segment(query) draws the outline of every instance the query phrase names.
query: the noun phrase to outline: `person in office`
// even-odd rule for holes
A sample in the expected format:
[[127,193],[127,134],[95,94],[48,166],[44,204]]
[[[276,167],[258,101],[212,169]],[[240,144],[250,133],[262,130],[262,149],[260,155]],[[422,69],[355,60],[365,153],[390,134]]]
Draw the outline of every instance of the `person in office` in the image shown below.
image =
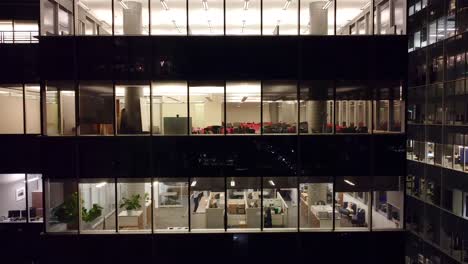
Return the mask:
[[192,194],[194,204],[194,208],[193,212],[196,213],[197,209],[198,209],[199,203],[200,200],[203,195],[203,192],[198,191],[194,191]]
[[269,205],[267,208],[266,206],[265,214],[264,227],[269,228],[273,227],[272,226],[272,219],[271,208]]

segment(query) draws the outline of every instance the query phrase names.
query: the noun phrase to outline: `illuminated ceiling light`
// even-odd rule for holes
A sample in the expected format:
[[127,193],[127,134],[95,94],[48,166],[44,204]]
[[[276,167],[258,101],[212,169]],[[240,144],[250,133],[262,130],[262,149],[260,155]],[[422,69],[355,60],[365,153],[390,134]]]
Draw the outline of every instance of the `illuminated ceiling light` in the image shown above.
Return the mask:
[[246,24],[246,20],[242,20],[242,26],[241,33],[244,33],[244,31]]
[[231,187],[235,187],[235,181],[233,180],[231,180],[230,185]]
[[244,96],[241,101],[241,102],[245,102],[246,101],[248,97],[246,96]]
[[180,28],[177,24],[175,20],[172,20],[172,22],[178,32],[178,33],[182,33]]
[[100,188],[104,187],[107,183],[108,182],[102,182],[98,184],[97,183],[96,188]]
[[322,8],[323,10],[328,9],[333,2],[334,1],[331,0],[327,1],[327,3],[325,3],[325,4]]
[[283,10],[287,10],[290,5],[292,1],[293,0],[287,0],[284,5],[283,8]]
[[372,1],[368,1],[361,9],[362,10],[364,10],[368,8],[369,6],[370,8],[371,2]]
[[208,25],[210,32],[211,33],[212,33],[212,29],[211,20],[208,20]]
[[191,186],[191,187],[195,187],[197,183],[196,179],[195,181],[192,181]]
[[207,0],[202,0],[203,7],[205,11],[209,11],[207,10],[209,9]]
[[129,8],[123,0],[119,0],[119,4],[121,5],[123,9],[129,9]]
[[26,181],[23,182],[31,182],[39,180],[39,177],[36,177],[29,179]]
[[79,1],[78,4],[79,5],[86,10],[88,11],[92,10],[82,1]]
[[275,186],[275,183],[271,180],[268,181],[271,186]]
[[356,186],[354,185],[356,184],[348,180],[344,179],[344,183],[345,182],[350,185],[352,186]]
[[167,11],[169,10],[169,8],[165,0],[160,0],[160,2],[163,8]]
[[159,181],[156,180],[152,183],[155,185],[159,184]]
[[247,11],[249,7],[249,0],[245,0],[244,3],[244,8],[243,9]]

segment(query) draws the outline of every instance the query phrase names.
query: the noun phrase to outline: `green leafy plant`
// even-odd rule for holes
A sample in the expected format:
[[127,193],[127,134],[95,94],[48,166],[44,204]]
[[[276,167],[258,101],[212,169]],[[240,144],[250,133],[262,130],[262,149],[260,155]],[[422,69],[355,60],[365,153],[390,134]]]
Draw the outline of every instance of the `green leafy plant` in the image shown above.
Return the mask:
[[140,194],[135,194],[137,195],[133,195],[129,198],[123,197],[120,206],[120,208],[125,208],[125,210],[136,210],[141,208],[142,207],[140,203],[141,198]]
[[86,208],[82,207],[82,220],[86,222],[91,222],[93,221],[102,215],[102,213],[103,207],[99,206],[101,205],[93,204],[92,208],[88,210]]

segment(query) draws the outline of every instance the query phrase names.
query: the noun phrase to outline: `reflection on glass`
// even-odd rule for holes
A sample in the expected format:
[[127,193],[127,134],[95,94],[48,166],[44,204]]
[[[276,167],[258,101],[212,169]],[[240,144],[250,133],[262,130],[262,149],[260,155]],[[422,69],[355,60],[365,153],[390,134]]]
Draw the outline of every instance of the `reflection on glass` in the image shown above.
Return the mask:
[[307,81],[300,84],[300,124],[299,131],[301,134],[324,133],[333,133],[333,114],[334,110],[333,97],[333,83],[329,81]]
[[43,209],[44,211],[43,202],[43,196],[42,175],[40,174],[27,174],[27,180],[26,180],[28,192],[28,204],[27,208],[29,217],[29,222],[43,222]]
[[178,82],[153,82],[152,87],[152,112],[153,110],[152,116],[153,134],[164,135],[187,135],[188,131],[188,125],[192,120],[187,118],[187,83],[182,81]]
[[[75,20],[75,24],[77,28],[77,35],[112,35],[112,16],[113,12],[112,7],[112,0],[78,0],[75,11],[77,15],[76,14]],[[116,8],[121,5],[117,3]],[[124,3],[127,2],[123,0],[120,2]]]
[[260,108],[261,86],[260,82],[226,82],[226,114],[227,134],[260,134],[260,123],[261,113]]
[[297,120],[298,116],[297,101],[297,84],[294,82],[286,82],[271,81],[267,82],[264,82],[263,87],[263,95],[262,93],[263,107],[262,111],[263,117],[263,134],[281,134],[286,133],[293,134],[297,133]]
[[260,35],[261,13],[260,6],[261,8],[261,0],[226,0],[226,35]]
[[183,0],[151,0],[151,35],[187,35],[187,9],[186,5],[187,1]]
[[82,179],[79,185],[79,194],[80,202],[79,202],[81,210],[79,210],[80,218],[80,231],[93,233],[106,231],[109,232],[116,230],[116,219],[115,215],[116,211],[115,196],[115,184],[113,179]]
[[172,178],[160,178],[153,183],[154,201],[154,229],[161,232],[184,232],[188,231],[189,222],[188,187],[188,179]]
[[224,134],[224,130],[223,126],[224,122],[224,82],[190,82],[189,92],[190,112],[191,121],[192,125],[191,130],[191,134]]
[[261,224],[261,182],[260,177],[228,177],[227,186],[227,229],[260,230]]
[[26,134],[40,134],[41,132],[40,100],[40,86],[37,84],[25,84],[25,108]]
[[189,1],[189,35],[224,35],[224,2],[221,0],[199,0],[197,1]]
[[404,130],[403,126],[404,118],[404,103],[402,97],[402,93],[403,91],[401,86],[396,84],[383,84],[382,87],[378,87],[375,91],[374,104],[374,132],[403,132]]
[[26,222],[28,216],[26,202],[25,174],[0,174],[0,193],[2,196],[0,207],[0,223],[19,222]]
[[298,35],[298,1],[292,0],[273,0],[269,1],[263,1],[263,35]]
[[119,232],[151,232],[152,197],[151,196],[151,179],[118,179],[117,191],[118,209],[118,228]]
[[150,134],[150,89],[149,85],[127,84],[116,85],[116,114],[117,134]]
[[196,178],[192,178],[190,184],[190,198],[191,220],[190,222],[191,230],[224,230],[225,208],[225,199],[226,199],[224,190],[225,186],[224,178],[202,178],[198,177]]
[[75,92],[73,83],[59,82],[61,83],[48,83],[46,87],[46,131],[45,135],[75,135],[76,128],[75,119]]
[[50,179],[46,181],[45,188],[45,200],[46,228],[46,232],[52,233],[57,232],[76,232],[78,229],[79,209],[78,196],[78,190],[76,181],[72,180]]
[[334,35],[334,10],[335,0],[305,0],[301,1],[300,16],[300,35]]
[[24,134],[23,117],[23,89],[22,85],[0,85],[0,134]]
[[354,1],[346,0],[337,0],[336,5],[336,21],[337,35],[353,35],[358,33],[357,29],[358,27],[358,21],[363,18],[367,20],[364,24],[368,25],[367,34],[372,34],[372,31],[370,29],[373,22],[370,16],[371,1],[365,0],[358,0]]
[[291,228],[297,228],[298,220],[297,210],[298,202],[298,198],[297,179],[294,177],[265,177],[263,180],[263,225],[264,229],[279,228],[284,229]]
[[114,35],[149,35],[149,15],[148,0],[114,0]]
[[310,228],[313,229],[333,229],[333,188],[332,179],[325,177],[308,177],[301,179],[304,183],[300,183],[300,229],[306,229]]
[[371,105],[368,87],[364,84],[357,82],[346,82],[344,81],[337,84],[336,91],[336,133],[368,133],[371,122]]
[[112,135],[114,132],[114,119],[113,115],[114,109],[113,95],[114,93],[112,84],[105,82],[82,82],[79,87],[80,93],[79,101],[80,103],[80,135]]

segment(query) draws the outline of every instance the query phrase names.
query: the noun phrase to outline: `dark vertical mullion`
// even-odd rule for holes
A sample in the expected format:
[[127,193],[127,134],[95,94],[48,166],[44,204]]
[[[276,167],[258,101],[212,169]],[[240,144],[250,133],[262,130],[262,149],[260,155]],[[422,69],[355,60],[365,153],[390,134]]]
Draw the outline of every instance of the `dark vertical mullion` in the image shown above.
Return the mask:
[[186,10],[185,8],[186,12],[186,35],[189,36],[190,34],[189,35],[190,30],[189,23],[189,0],[186,0]]
[[151,24],[152,26],[151,20],[152,16],[151,15],[151,0],[148,0],[148,24],[149,22],[148,27],[148,35],[151,35],[152,31],[151,28],[152,28]]
[[223,116],[224,120],[223,124],[224,128],[224,135],[227,135],[227,112],[226,114],[227,108],[227,90],[226,85],[227,83],[225,79],[224,82],[224,102],[223,106],[224,110]]
[[260,94],[260,125],[260,135],[263,135],[263,96],[264,82],[265,81],[261,80],[261,84],[260,89],[261,87]]
[[336,176],[334,172],[333,176],[332,191],[332,231],[335,231],[336,227],[335,225],[336,219]]
[[301,16],[300,12],[301,4],[301,0],[298,0],[297,17],[298,15],[297,22],[297,34],[298,36],[302,35],[300,33],[300,25],[301,27],[300,20]]
[[226,0],[223,0],[223,35],[226,36]]
[[227,204],[228,204],[227,195],[228,191],[227,190],[227,179],[226,175],[222,172],[221,173],[224,179],[224,231],[227,231],[228,222],[227,207],[228,209]]
[[[76,34],[76,21],[77,17],[75,11],[76,13],[76,6],[75,8],[76,2],[76,0],[72,0],[72,29],[73,30],[71,35],[75,36]],[[40,22],[39,24],[41,24]]]
[[[81,126],[80,125],[80,91],[79,86],[80,88],[78,81],[75,79],[73,84],[75,92],[75,127],[78,129],[75,129],[75,136],[76,136],[80,135],[81,131],[80,130]],[[61,134],[63,134],[62,129],[61,127],[60,132],[61,130]]]
[[261,212],[260,215],[261,219],[260,220],[260,230],[263,231],[264,229],[264,217],[263,200],[264,200],[263,193],[263,188],[264,188],[263,184],[264,176],[260,176],[260,198],[261,202],[260,207]]
[[263,35],[263,0],[260,0],[260,35]]
[[[300,180],[302,175],[301,173],[300,146],[300,138],[299,134],[300,124],[300,81],[298,81],[297,83],[296,81],[297,111],[297,120],[296,125],[297,123],[296,140],[296,155],[295,157],[297,162],[296,163],[296,178],[297,184],[296,182],[297,194],[297,229],[299,233],[300,231]],[[300,75],[300,71],[298,75],[299,77]]]
[[185,84],[187,85],[186,89],[187,93],[187,132],[189,136],[192,134],[192,130],[190,122],[190,93],[189,89],[190,85],[190,81],[189,81]]
[[371,188],[369,196],[370,196],[368,209],[369,213],[369,231],[372,232],[373,230],[373,209],[374,189],[374,181]]
[[188,231],[191,232],[191,212],[192,214],[191,207],[191,182],[192,180],[191,176],[188,176],[188,196],[187,194],[188,200]]
[[119,231],[119,219],[118,214],[119,216],[118,208],[119,210],[118,203],[118,195],[117,176],[114,175],[114,193],[115,211],[115,222],[116,220],[115,232],[118,233]]
[[42,81],[40,83],[40,94],[39,92],[40,98],[40,134],[42,135],[46,135],[47,133],[46,128],[47,126],[45,125],[47,121],[46,122],[47,117],[46,112],[46,102],[45,97],[46,99],[46,93],[45,89],[46,89],[45,83],[46,82]]
[[338,0],[333,0],[334,2],[334,21],[333,19],[334,23],[334,35],[337,35],[337,28],[336,24],[337,14],[337,10]]
[[[113,135],[116,136],[117,134],[117,122],[116,117],[117,119],[117,115],[116,110],[117,112],[116,103],[116,88],[115,81],[112,81],[113,97],[113,104],[112,102],[113,110]],[[128,87],[124,88],[127,89]]]
[[333,97],[333,113],[332,130],[332,134],[336,134],[336,113],[338,108],[338,104],[336,96],[336,92],[337,84],[336,80],[334,80],[332,81]]
[[[48,209],[49,205],[47,204],[46,197],[46,185],[44,177],[41,178],[42,190],[43,190],[42,193],[43,209],[44,208]],[[44,212],[43,210],[43,217],[42,215],[43,220],[43,224],[42,229],[44,233],[47,233],[47,213],[45,212],[49,212],[49,210],[45,210]],[[48,188],[49,194],[50,192],[50,188]],[[49,182],[49,180],[46,181]]]
[[[112,36],[116,35],[115,34],[115,5],[114,1],[116,0],[111,0],[112,2],[111,1],[112,11],[112,28],[111,26],[112,30]],[[99,32],[98,33],[99,35]]]
[[30,218],[29,201],[29,192],[28,175],[27,173],[24,175],[25,179],[25,191],[26,195],[25,199],[26,205],[26,223],[28,223],[30,222]]
[[27,119],[26,108],[26,90],[24,82],[23,81],[22,87],[23,99],[22,97],[23,109],[23,134],[27,134],[27,129],[26,124],[27,126],[26,117]]

